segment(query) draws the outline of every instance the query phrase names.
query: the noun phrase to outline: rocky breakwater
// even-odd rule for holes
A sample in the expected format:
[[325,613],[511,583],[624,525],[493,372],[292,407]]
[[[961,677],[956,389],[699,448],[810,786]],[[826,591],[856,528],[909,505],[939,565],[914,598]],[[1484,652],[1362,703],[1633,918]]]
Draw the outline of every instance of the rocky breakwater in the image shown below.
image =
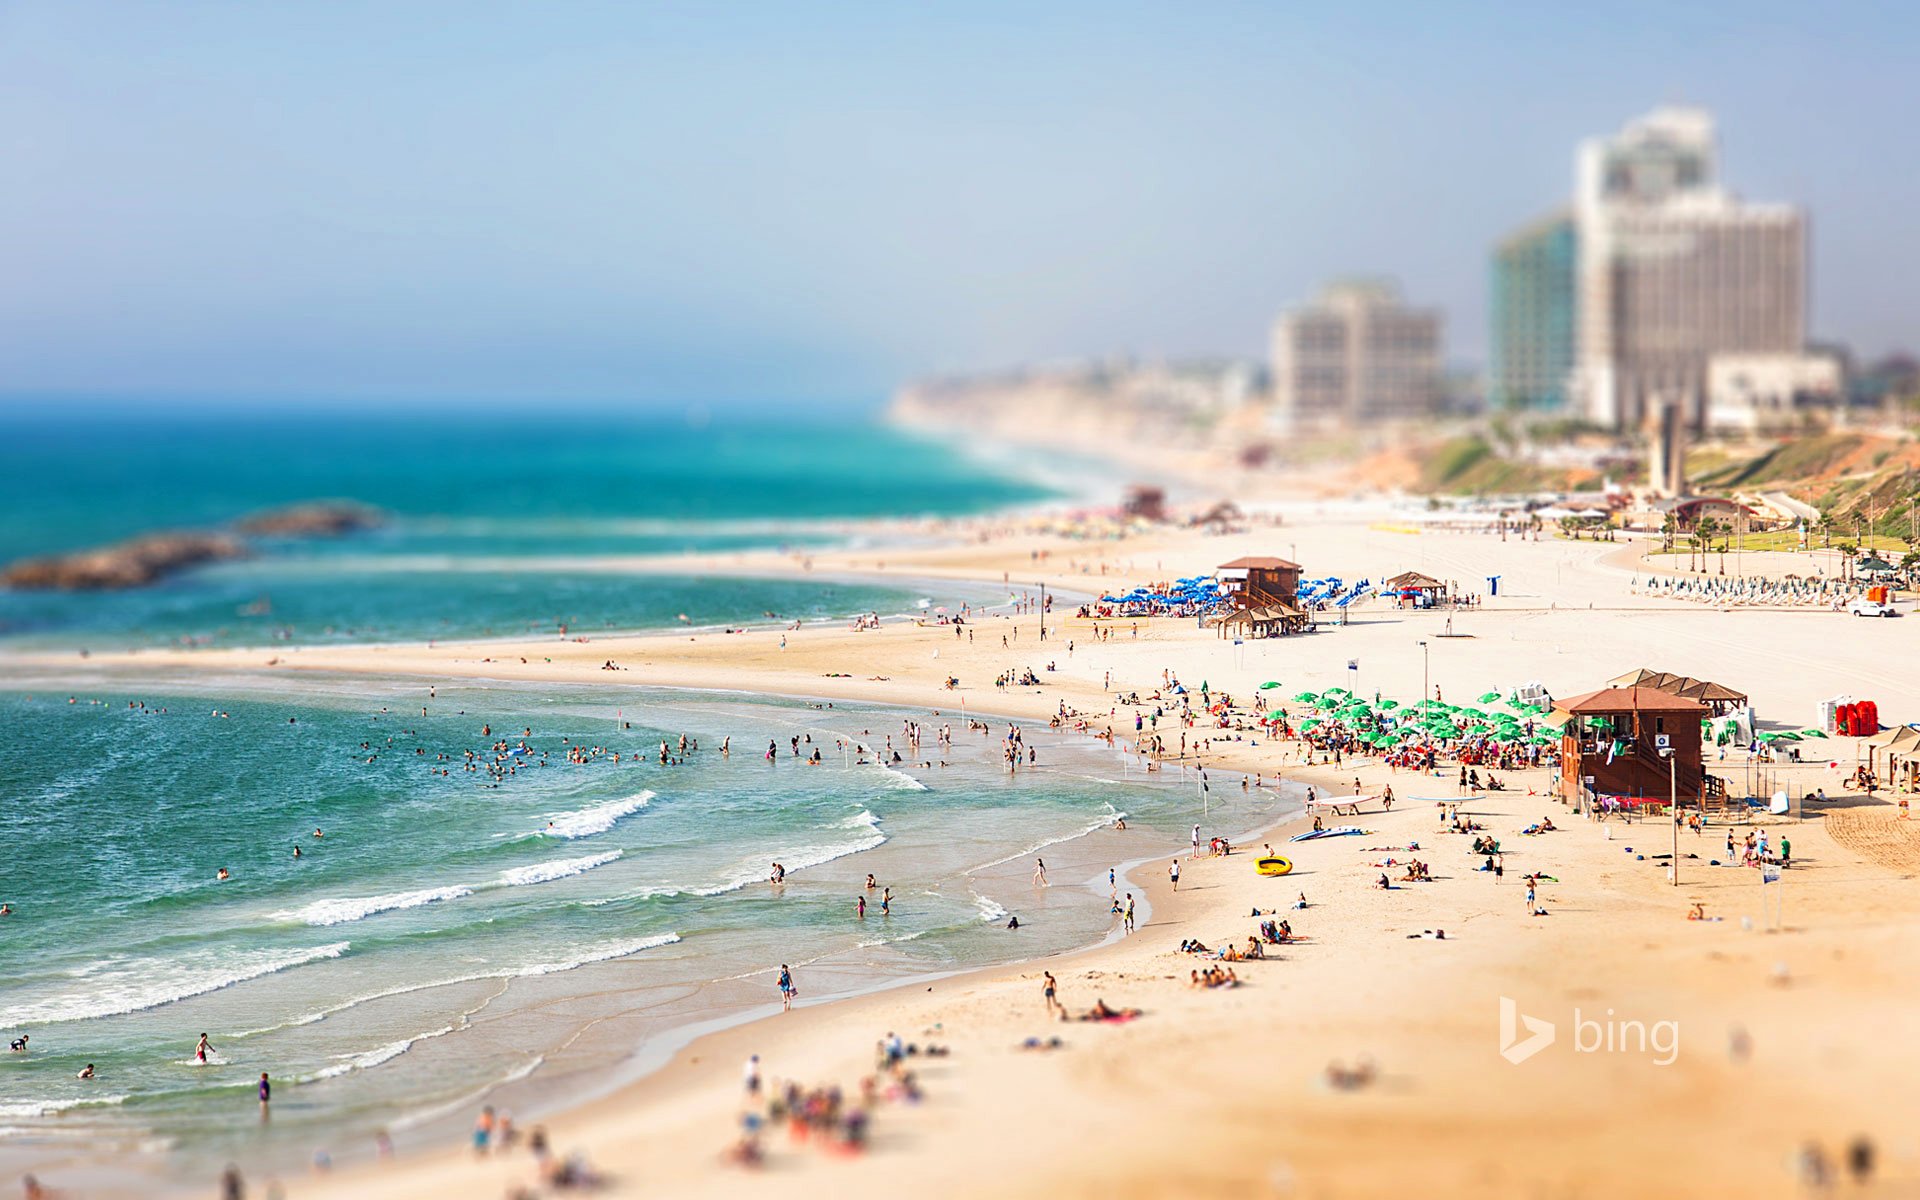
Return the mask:
[[329,501],[299,504],[252,514],[235,522],[233,528],[242,534],[263,537],[335,537],[376,527],[385,519],[378,510],[354,503]]
[[148,586],[182,570],[208,563],[249,557],[253,552],[247,538],[333,537],[373,527],[383,519],[379,511],[351,503],[328,502],[296,505],[243,517],[226,530],[163,532],[143,535],[111,545],[64,554],[18,560],[0,570],[0,586],[21,590],[83,591],[128,589]]
[[21,590],[116,590],[147,586],[174,572],[205,563],[245,557],[249,550],[238,537],[220,533],[177,532],[148,534],[112,545],[68,554],[18,560],[0,571],[0,585]]

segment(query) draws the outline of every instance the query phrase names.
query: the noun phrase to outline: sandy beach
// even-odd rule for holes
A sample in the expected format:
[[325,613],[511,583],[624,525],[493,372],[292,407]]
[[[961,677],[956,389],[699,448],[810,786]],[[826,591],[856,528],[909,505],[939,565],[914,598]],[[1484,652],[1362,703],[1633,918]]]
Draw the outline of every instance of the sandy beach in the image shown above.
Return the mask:
[[[1905,1128],[1898,1020],[1920,975],[1911,899],[1920,841],[1887,799],[1838,798],[1859,749],[1847,738],[1820,743],[1827,758],[1785,771],[1796,793],[1822,787],[1836,802],[1802,819],[1757,817],[1794,841],[1779,929],[1764,915],[1756,871],[1723,865],[1726,823],[1682,835],[1679,887],[1653,859],[1674,837],[1665,823],[1588,822],[1547,796],[1547,771],[1514,772],[1506,791],[1464,798],[1454,776],[1299,763],[1295,743],[1222,739],[1163,768],[1278,773],[1337,795],[1392,787],[1401,802],[1358,819],[1369,835],[1298,844],[1290,877],[1257,876],[1249,848],[1183,863],[1177,895],[1157,854],[1122,882],[1152,906],[1139,931],[1084,951],[828,1003],[804,990],[797,1009],[698,1037],[664,1068],[611,1096],[543,1119],[556,1152],[580,1151],[616,1195],[734,1194],[774,1186],[852,1195],[898,1189],[941,1195],[1380,1195],[1791,1194],[1809,1144],[1834,1162],[1854,1137],[1872,1139],[1882,1179],[1920,1180],[1920,1159]],[[1856,622],[1834,612],[1720,608],[1633,595],[1628,582],[1645,569],[1617,544],[1404,532],[1377,505],[1314,505],[1288,511],[1285,525],[1222,538],[1176,529],[1103,544],[1014,531],[910,549],[717,555],[620,564],[623,569],[985,580],[1031,596],[1039,584],[1072,595],[1203,571],[1245,553],[1277,553],[1347,579],[1417,569],[1480,593],[1499,575],[1500,595],[1451,616],[1368,605],[1310,635],[1235,645],[1190,620],[1114,621],[1105,640],[1063,600],[1042,643],[1036,615],[985,617],[967,628],[898,622],[859,632],[836,626],[391,646],[95,654],[84,670],[291,672],[729,689],[1043,721],[1066,709],[1128,741],[1132,714],[1114,695],[1159,690],[1167,676],[1246,697],[1263,681],[1412,698],[1429,686],[1460,699],[1534,679],[1567,696],[1642,665],[1725,681],[1750,692],[1762,721],[1810,725],[1819,699],[1844,691],[1875,698],[1890,722],[1920,713],[1920,690],[1902,669],[1920,637],[1916,622]],[[877,1103],[869,1150],[856,1156],[797,1144],[773,1129],[762,1169],[722,1164],[741,1127],[743,1063],[758,1053],[769,1080],[860,1089],[887,1034],[951,1053],[908,1059],[923,1097]],[[525,1148],[479,1159],[459,1146],[282,1181],[293,1196],[509,1195],[540,1182]],[[1259,925],[1254,909],[1278,909],[1301,940],[1234,967],[1240,987],[1195,990],[1183,939],[1243,945]],[[1442,832],[1436,801],[1455,802],[1505,848],[1505,878],[1475,871],[1468,837]],[[1518,1064],[1502,1056],[1502,1004],[1555,1027],[1554,1041]],[[1143,1012],[1123,1024],[1050,1021],[1040,991],[1046,969],[1075,1015],[1099,1001]],[[1430,865],[1433,882],[1374,886],[1412,857]],[[1121,831],[1101,831],[1116,862],[1144,857]],[[1041,687],[998,688],[995,674],[1031,666]],[[1547,875],[1530,916],[1522,874]],[[41,657],[22,669],[71,672],[74,662]],[[1024,1039],[1059,1036],[1058,1049],[1023,1050]],[[1363,1075],[1336,1087],[1329,1066]],[[1545,816],[1556,832],[1519,835]]]

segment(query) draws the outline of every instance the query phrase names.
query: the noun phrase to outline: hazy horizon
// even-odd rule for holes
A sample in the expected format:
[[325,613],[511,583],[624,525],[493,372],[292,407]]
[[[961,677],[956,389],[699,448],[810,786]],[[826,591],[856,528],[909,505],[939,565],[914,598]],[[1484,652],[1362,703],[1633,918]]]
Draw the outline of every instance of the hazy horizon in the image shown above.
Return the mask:
[[1487,254],[1496,238],[1567,200],[1575,145],[1663,102],[1698,104],[1718,117],[1724,180],[1743,197],[1804,205],[1811,217],[1812,337],[1846,342],[1864,359],[1917,345],[1908,314],[1920,300],[1920,244],[1904,236],[1920,185],[1895,150],[1914,14],[1849,6],[1616,4],[1578,13],[1500,3],[1444,14],[1410,3],[1312,15],[1253,5],[900,8],[659,5],[180,7],[24,2],[0,9],[0,97],[10,134],[0,173],[0,394],[13,408],[158,397],[211,405],[409,404],[728,405],[743,397],[860,407],[918,374],[1117,354],[1263,356],[1270,320],[1335,275],[1387,274],[1446,316],[1449,361],[1484,361]]

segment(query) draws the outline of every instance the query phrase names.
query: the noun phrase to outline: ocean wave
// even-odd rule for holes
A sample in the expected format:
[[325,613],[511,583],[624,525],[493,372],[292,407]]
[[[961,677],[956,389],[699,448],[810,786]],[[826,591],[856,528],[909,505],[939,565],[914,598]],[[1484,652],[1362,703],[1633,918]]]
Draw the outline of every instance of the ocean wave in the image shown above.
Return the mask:
[[577,875],[620,859],[624,854],[620,849],[604,853],[567,860],[560,860],[510,869],[502,872],[497,881],[498,886],[508,887],[534,885]]
[[812,843],[775,850],[755,858],[739,861],[721,882],[705,885],[683,884],[659,884],[646,886],[614,896],[581,902],[587,907],[598,907],[625,902],[682,896],[715,897],[767,881],[770,863],[780,861],[790,874],[876,848],[889,840],[879,827],[880,818],[870,811],[864,810],[837,823],[835,827],[850,832],[867,831],[854,839],[828,843]]
[[1009,916],[1009,911],[995,901],[976,892],[969,892],[983,923],[995,923]]
[[0,1103],[0,1120],[41,1118],[81,1108],[119,1106],[129,1098],[128,1093],[108,1096],[30,1102]]
[[431,903],[472,895],[472,889],[464,886],[449,886],[367,897],[346,897],[317,901],[292,911],[273,914],[278,919],[296,920],[312,926],[327,926],[359,920],[379,913],[417,907]]
[[924,791],[931,790],[924,782],[896,768],[883,764],[878,764],[880,770],[889,777],[890,786],[895,790]]
[[315,1080],[333,1078],[356,1071],[366,1070],[392,1060],[407,1052],[417,1043],[446,1035],[454,1031],[455,1026],[450,1024],[434,1031],[402,1039],[360,1054],[339,1056],[339,1061],[309,1076],[306,1080]]
[[879,828],[880,818],[864,808],[860,813],[839,822],[836,827],[851,832],[866,830],[865,834],[848,841],[808,844],[777,851],[760,860],[740,864],[724,883],[702,888],[686,889],[689,894],[697,896],[717,896],[766,880],[766,867],[761,864],[779,860],[789,874],[877,848],[889,839]]
[[[647,938],[596,947],[573,958],[521,967],[511,967],[401,985],[353,997],[275,1024],[227,1035],[227,1040],[236,1040],[316,1023],[364,1004],[432,989],[490,980],[501,980],[551,974],[679,942],[681,938],[677,932]],[[480,1009],[476,1008],[462,1015],[462,1022]],[[484,1008],[498,993],[478,1007]]]
[[545,836],[573,839],[587,837],[608,831],[621,819],[647,806],[656,794],[650,790],[644,790],[634,795],[571,812],[550,814],[548,824],[537,832]]
[[963,874],[970,875],[1032,855],[1052,846],[1080,839],[1111,825],[1125,817],[1125,813],[1114,810],[1108,805],[1109,815],[1072,832],[1034,842],[1020,850],[997,859],[968,868]]
[[895,944],[913,941],[925,936],[934,930],[923,929],[898,937],[884,937],[861,941],[855,944],[858,949],[874,948],[886,945]]
[[344,941],[311,948],[226,956],[216,950],[192,951],[167,959],[125,959],[94,975],[87,992],[57,996],[0,1009],[0,1027],[46,1024],[109,1017],[155,1008],[315,961],[340,957],[350,945]]
[[624,958],[643,951],[681,942],[679,933],[667,933],[632,941],[604,945],[584,952],[572,958],[520,968],[500,973],[505,977],[521,978],[559,973],[595,963]]

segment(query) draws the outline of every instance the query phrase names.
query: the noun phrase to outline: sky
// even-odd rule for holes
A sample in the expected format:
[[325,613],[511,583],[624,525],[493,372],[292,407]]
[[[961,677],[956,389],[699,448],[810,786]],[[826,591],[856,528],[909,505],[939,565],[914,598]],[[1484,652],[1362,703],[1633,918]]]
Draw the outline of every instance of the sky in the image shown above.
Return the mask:
[[350,402],[842,400],[879,397],[913,376],[1090,356],[1262,355],[1271,319],[1336,275],[1385,274],[1446,315],[1450,358],[1469,365],[1484,357],[1487,255],[1497,237],[1567,199],[1576,143],[1664,102],[1702,104],[1719,117],[1723,179],[1743,197],[1805,204],[1812,216],[1812,333],[1870,354],[1920,346],[1920,175],[1910,158],[1911,61],[1920,44],[1920,6],[1821,4],[1088,3],[844,4],[130,3],[0,0],[0,398],[64,402],[155,397],[299,404]]

